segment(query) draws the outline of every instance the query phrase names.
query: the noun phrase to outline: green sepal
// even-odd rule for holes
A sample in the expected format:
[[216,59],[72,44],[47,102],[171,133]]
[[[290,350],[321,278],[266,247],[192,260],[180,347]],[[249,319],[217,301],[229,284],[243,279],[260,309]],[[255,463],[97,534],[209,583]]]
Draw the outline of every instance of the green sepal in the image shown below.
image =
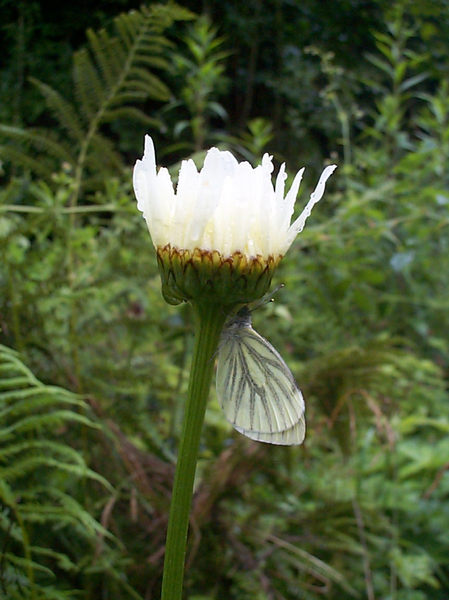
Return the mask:
[[225,258],[218,252],[197,249],[192,252],[187,250],[179,250],[168,245],[157,249],[158,264],[162,282],[162,293],[166,301],[170,304],[175,305],[185,301],[205,303],[211,303],[222,306],[235,306],[241,304],[247,304],[261,298],[269,289],[274,271],[281,257],[276,258],[270,257],[266,259],[260,256],[249,258],[239,252]]

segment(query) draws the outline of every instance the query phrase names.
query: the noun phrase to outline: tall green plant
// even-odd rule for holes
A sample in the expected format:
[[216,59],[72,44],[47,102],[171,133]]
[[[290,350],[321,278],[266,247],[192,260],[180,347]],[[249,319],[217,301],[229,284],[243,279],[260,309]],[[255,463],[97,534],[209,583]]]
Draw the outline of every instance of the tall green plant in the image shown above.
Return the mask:
[[[169,151],[184,149],[196,152],[205,149],[207,144],[213,137],[211,130],[211,123],[217,119],[222,122],[226,119],[227,114],[225,108],[219,103],[218,99],[226,90],[228,86],[228,81],[225,75],[225,60],[230,53],[223,49],[224,41],[223,37],[218,36],[217,28],[213,26],[208,18],[203,17],[194,21],[184,39],[186,50],[177,49],[171,53],[171,74],[174,80],[175,98],[163,109],[163,113],[174,113],[176,117],[173,127],[173,136],[175,140],[182,140],[168,147]],[[179,118],[177,114],[184,114],[185,118]]]

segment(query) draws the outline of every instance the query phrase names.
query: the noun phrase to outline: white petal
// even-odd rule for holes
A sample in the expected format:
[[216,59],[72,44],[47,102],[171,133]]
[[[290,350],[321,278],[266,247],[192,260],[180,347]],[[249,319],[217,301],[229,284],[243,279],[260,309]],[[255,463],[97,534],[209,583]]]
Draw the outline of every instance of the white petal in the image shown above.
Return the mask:
[[181,196],[186,195],[186,196],[190,195],[192,187],[196,187],[198,180],[199,175],[197,169],[192,159],[182,161],[178,179],[177,191],[177,195],[181,197]]
[[298,171],[288,192],[285,198],[284,203],[286,207],[286,211],[289,212],[289,218],[291,217],[298,192],[303,176],[305,169],[304,167]]
[[151,169],[156,175],[156,162],[154,144],[151,137],[148,135],[146,135],[144,141],[144,155],[143,160],[146,164],[149,169]]
[[323,196],[325,189],[325,183],[335,170],[338,167],[335,165],[331,165],[326,167],[320,177],[317,185],[314,191],[311,195],[308,203],[300,215],[289,228],[288,235],[288,239],[291,239],[290,244],[296,236],[299,233],[303,230],[306,220],[310,215],[313,207]]
[[286,251],[299,231],[301,231],[313,207],[323,195],[326,181],[336,166],[326,167],[308,203],[300,217],[290,226],[290,222],[304,169],[298,172],[285,198],[285,165],[281,164],[274,188],[272,180],[273,164],[272,156],[265,154],[260,165],[254,168],[247,162],[238,163],[231,153],[212,148],[207,152],[202,170],[198,172],[192,160],[182,161],[176,194],[168,170],[162,167],[157,173],[154,146],[150,137],[146,135],[144,157],[136,162],[133,179],[139,209],[143,212],[155,246],[171,245],[178,248],[190,250],[198,249],[217,250],[226,257],[239,250],[250,258],[257,255],[278,257]]
[[276,201],[283,202],[284,199],[285,181],[287,179],[287,175],[285,172],[285,163],[282,163],[278,174],[276,179],[275,190]]
[[194,218],[196,207],[198,192],[198,188],[200,183],[199,174],[193,161],[191,159],[186,161],[182,161],[182,163],[179,175],[176,196],[176,211],[175,220],[180,223],[184,222],[188,219]]
[[212,178],[218,177],[221,181],[225,177],[233,174],[238,165],[238,161],[233,156],[230,152],[226,151],[221,152],[216,148],[212,148],[207,152],[204,165],[201,171],[203,177]]
[[145,214],[150,201],[151,187],[151,181],[148,181],[145,170],[143,166],[143,161],[139,160],[136,163],[133,174],[133,184],[137,201],[137,205],[138,209]]
[[137,160],[134,170],[133,177],[133,183],[138,203],[138,209],[145,214],[149,209],[151,194],[154,189],[153,179],[156,175],[156,166],[154,145],[150,136],[146,135],[145,137],[144,154],[142,160]]
[[272,156],[267,153],[266,152],[263,156],[262,161],[262,167],[264,171],[265,171],[271,176],[272,173],[274,169],[273,162],[272,163],[273,156]]

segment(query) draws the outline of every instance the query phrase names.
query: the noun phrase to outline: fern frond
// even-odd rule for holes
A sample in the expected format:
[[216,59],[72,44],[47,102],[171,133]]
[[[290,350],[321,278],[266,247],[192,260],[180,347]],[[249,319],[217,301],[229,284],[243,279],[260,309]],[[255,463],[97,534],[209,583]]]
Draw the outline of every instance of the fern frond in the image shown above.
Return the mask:
[[[132,11],[128,14],[120,15],[114,20],[115,35],[111,36],[104,29],[97,32],[90,30],[87,33],[89,48],[89,56],[84,50],[81,57],[75,56],[75,62],[80,60],[84,64],[90,61],[90,73],[97,72],[101,77],[106,92],[103,96],[105,104],[97,107],[104,111],[119,93],[124,89],[130,94],[129,100],[139,101],[147,97],[162,99],[168,98],[168,88],[160,79],[146,69],[136,66],[145,63],[148,67],[166,69],[167,63],[163,56],[163,50],[172,43],[161,32],[176,20],[186,18],[191,15],[186,11],[180,10],[174,5],[164,7],[154,6],[149,9],[144,7],[139,11]],[[131,85],[137,81],[148,84],[146,87]],[[133,97],[133,92],[137,92],[137,97]],[[143,98],[141,92],[145,94]]]
[[25,512],[29,511],[31,513],[34,509],[32,502],[33,498],[46,498],[51,497],[52,501],[50,507],[40,504],[41,510],[37,518],[41,521],[45,514],[50,515],[58,515],[59,520],[61,515],[66,515],[68,519],[72,523],[85,524],[85,529],[78,529],[79,536],[88,537],[95,534],[116,541],[113,535],[107,530],[83,508],[81,504],[71,495],[59,489],[55,488],[50,489],[40,486],[28,491],[23,491],[23,507]]
[[[0,390],[5,389],[7,389],[13,387],[17,387],[25,385],[28,383],[28,378],[21,376],[17,376],[13,377],[7,377],[0,379]],[[1,420],[1,415],[0,418]]]
[[104,116],[104,120],[108,122],[121,119],[135,121],[140,122],[155,129],[159,128],[161,124],[160,120],[150,117],[138,108],[130,106],[126,106],[124,107],[120,107],[116,109],[112,109],[105,111]]
[[[154,55],[150,55],[140,54],[136,59],[136,64],[147,66],[153,68],[163,69],[167,69],[170,67],[170,63],[164,58],[160,56]],[[154,51],[154,47],[147,49],[152,52]]]
[[[168,99],[169,95],[168,87],[155,75],[138,65],[141,58],[151,60],[148,50],[148,40],[152,41],[152,52],[157,58],[162,57],[162,51],[169,42],[162,34],[163,29],[169,25],[181,15],[186,15],[185,11],[179,10],[173,5],[162,7],[154,7],[121,15],[114,20],[114,35],[103,29],[97,32],[91,30],[87,31],[88,43],[88,51],[83,50],[75,54],[74,63],[74,74],[75,92],[80,101],[82,113],[89,117],[89,124],[86,136],[81,145],[77,168],[77,176],[74,202],[79,194],[83,183],[86,164],[96,175],[90,179],[90,185],[106,171],[110,172],[104,162],[98,163],[98,157],[105,157],[104,146],[99,153],[99,127],[115,114],[108,109],[127,108],[129,103],[133,104],[149,97],[160,100]],[[106,151],[106,157],[112,164],[117,162],[110,148]],[[136,116],[131,110],[127,116]],[[141,113],[137,113],[140,121]],[[163,61],[159,64],[165,65]]]
[[146,69],[138,66],[134,66],[129,71],[129,80],[124,85],[124,89],[136,87],[134,89],[139,89],[138,85],[143,85],[142,91],[146,89],[149,96],[155,99],[161,100],[161,101],[169,99],[170,95],[169,89],[160,79],[156,77]]
[[73,464],[84,465],[84,462],[78,451],[69,446],[50,440],[26,440],[28,441],[21,442],[7,446],[6,448],[0,448],[0,462],[5,460],[7,458],[11,458],[18,454],[22,454],[24,452],[30,452],[38,455],[44,452],[47,452],[54,456],[58,456],[59,455],[67,460],[73,461]]
[[113,72],[113,68],[110,63],[108,47],[110,43],[109,38],[105,31],[103,30],[97,33],[90,29],[86,33],[90,50],[94,58],[94,62],[92,66],[94,65],[101,75],[103,80],[102,84],[113,88],[116,81],[116,73]]
[[[31,473],[35,473],[38,468],[43,467],[54,469],[61,473],[67,473],[82,478],[86,477],[104,485],[112,492],[112,489],[105,479],[87,467],[84,463],[78,464],[73,464],[64,462],[58,457],[37,456],[28,451],[20,460],[15,460],[14,464],[6,468],[2,468],[0,472],[4,478],[10,482],[14,482]],[[22,503],[20,509],[24,511],[24,504]]]
[[[74,166],[75,178],[71,204],[75,206],[83,189],[93,189],[103,185],[105,177],[113,170],[122,167],[120,157],[100,133],[101,125],[123,118],[133,119],[153,125],[154,121],[134,106],[149,98],[159,101],[169,100],[170,94],[169,89],[156,72],[170,69],[163,52],[173,44],[164,34],[164,30],[176,21],[193,18],[192,12],[173,3],[163,5],[154,5],[120,15],[114,19],[112,32],[102,29],[98,31],[87,30],[87,46],[74,54],[73,65],[73,82],[76,107],[62,97],[56,90],[34,78],[30,79],[44,97],[48,107],[68,139],[69,145],[46,134],[22,130],[2,130],[9,140],[13,137],[38,149],[50,158],[68,162]],[[0,150],[0,154],[8,160],[45,178],[53,172],[54,165],[19,150],[11,145],[5,144]]]
[[154,29],[149,29],[149,31],[143,33],[141,42],[140,43],[140,52],[144,55],[149,55],[153,56],[159,54],[162,47],[165,49],[168,48],[173,47],[173,43],[168,39],[163,36],[158,34]]
[[107,167],[109,172],[121,169],[123,165],[120,157],[111,141],[109,139],[97,132],[92,138],[91,145],[91,157],[90,159],[92,167],[92,172],[95,174],[102,174]]
[[134,22],[133,14],[134,10],[130,13],[124,14],[116,18],[115,22],[115,26],[118,33],[125,47],[128,48],[132,46],[136,33],[135,20]]
[[101,525],[94,519],[77,503],[72,506],[75,509],[72,511],[68,501],[64,506],[58,506],[47,504],[39,506],[34,500],[30,505],[25,502],[21,506],[21,513],[27,520],[27,522],[35,524],[45,524],[57,522],[59,527],[79,527],[81,524],[83,532],[86,537],[93,537],[91,535],[107,533]]
[[11,507],[15,505],[15,496],[13,491],[6,481],[0,479],[0,498],[5,505]]
[[43,414],[28,416],[14,423],[8,427],[0,428],[0,441],[10,439],[13,434],[16,435],[34,431],[39,432],[47,429],[60,427],[70,422],[76,422],[82,425],[89,427],[92,423],[88,417],[68,410],[54,410],[49,414]]
[[39,571],[43,573],[48,576],[54,576],[53,572],[49,568],[44,566],[38,562],[21,557],[20,557],[9,552],[6,552],[4,556],[5,556],[6,560],[12,564],[17,567],[21,567],[24,569],[31,567],[34,571]]
[[0,155],[4,161],[7,161],[14,165],[20,166],[22,168],[26,171],[30,171],[42,177],[49,177],[51,170],[43,161],[33,158],[28,154],[18,149],[8,145],[0,145]]
[[[63,532],[63,536],[76,537],[79,543],[87,543],[87,547],[92,547],[97,537],[113,539],[111,534],[82,506],[73,493],[79,483],[87,479],[100,485],[110,493],[115,493],[107,480],[88,466],[79,450],[63,441],[61,431],[66,437],[76,423],[91,430],[101,427],[88,413],[88,408],[81,398],[66,390],[41,383],[13,350],[0,345],[0,500],[5,507],[0,513],[0,530],[6,541],[2,557],[2,573],[9,575],[3,577],[1,588],[8,598],[26,598],[29,590],[33,590],[32,598],[61,598],[69,592],[58,590],[58,578],[54,571],[55,560],[60,570],[75,571],[76,560],[59,550],[62,542],[56,538]],[[48,578],[54,578],[54,587],[48,586]]]
[[[147,81],[143,81],[139,79],[130,80],[124,83],[122,89],[129,92],[137,92],[139,91],[156,100],[168,100],[169,96],[168,88],[156,78],[152,78],[149,76]],[[151,85],[149,82],[151,79]]]
[[69,136],[75,141],[81,142],[85,136],[85,131],[80,122],[79,116],[73,106],[66,100],[55,90],[48,85],[34,78],[29,79],[39,90],[44,97],[49,108],[53,113],[58,122],[66,131]]
[[33,555],[38,556],[48,557],[52,560],[53,564],[56,562],[57,566],[61,569],[65,571],[71,571],[76,572],[79,568],[77,564],[70,560],[67,555],[50,548],[43,548],[39,546],[31,546],[30,549]]
[[[1,396],[2,403],[7,403],[13,400],[24,398],[29,398],[35,396],[40,396],[44,388],[47,395],[58,394],[58,389],[50,386],[46,387],[34,384],[34,387],[30,388],[18,388],[3,392]],[[17,412],[21,405],[20,403],[10,407],[10,410]],[[63,401],[67,401],[71,402],[70,396],[63,394]],[[53,400],[44,397],[42,399],[42,403],[53,402]],[[26,409],[27,411],[33,406],[29,404]]]
[[105,113],[111,107],[121,107],[126,104],[134,102],[143,101],[147,98],[147,91],[138,91],[136,90],[127,92],[121,89],[110,101],[108,106],[109,107],[105,109]]
[[105,91],[101,81],[90,59],[87,49],[83,49],[75,54],[73,64],[73,77],[75,94],[79,104],[80,109],[87,121],[90,121],[96,113],[98,106],[103,102]]
[[0,133],[9,139],[16,140],[25,144],[40,152],[44,152],[61,161],[73,162],[74,158],[66,146],[55,139],[48,131],[34,128],[26,129],[0,124]]
[[[67,405],[70,407],[84,409],[86,405],[81,399],[67,391],[63,389],[63,393],[58,394],[58,388],[50,386],[44,387],[33,383],[27,380],[29,387],[23,387],[23,378],[11,378],[7,380],[11,386],[11,381],[19,381],[22,383],[16,385],[16,389],[0,392],[0,422],[5,423],[7,418],[15,417],[16,418],[24,415],[28,416],[40,410],[43,411],[54,407],[56,398],[59,405]],[[5,389],[3,379],[0,379],[2,383],[2,388]],[[97,425],[93,422],[90,424],[94,427]]]

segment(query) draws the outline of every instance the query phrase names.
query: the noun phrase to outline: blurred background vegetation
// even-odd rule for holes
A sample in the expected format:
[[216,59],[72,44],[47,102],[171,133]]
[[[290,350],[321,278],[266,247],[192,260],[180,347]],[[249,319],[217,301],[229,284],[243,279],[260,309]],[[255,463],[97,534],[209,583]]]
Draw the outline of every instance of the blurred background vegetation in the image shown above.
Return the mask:
[[211,0],[141,5],[136,1],[124,0],[53,4],[45,0],[1,0],[0,147],[2,185],[0,198],[0,598],[14,599],[158,599],[168,507],[192,343],[190,307],[171,308],[162,301],[154,251],[131,189],[132,165],[142,154],[144,132],[154,137],[160,162],[176,173],[181,159],[191,156],[201,161],[206,148],[216,144],[255,164],[266,150],[293,172],[303,165],[308,168],[297,210],[304,204],[324,163],[340,164],[325,197],[278,271],[277,281],[287,284],[273,303],[254,314],[255,328],[272,342],[288,362],[306,397],[308,433],[304,448],[282,448],[253,443],[233,432],[220,412],[213,390],[207,414],[192,514],[186,587],[189,600],[350,600],[446,600],[449,596],[449,339],[449,3],[445,0],[301,0]]

